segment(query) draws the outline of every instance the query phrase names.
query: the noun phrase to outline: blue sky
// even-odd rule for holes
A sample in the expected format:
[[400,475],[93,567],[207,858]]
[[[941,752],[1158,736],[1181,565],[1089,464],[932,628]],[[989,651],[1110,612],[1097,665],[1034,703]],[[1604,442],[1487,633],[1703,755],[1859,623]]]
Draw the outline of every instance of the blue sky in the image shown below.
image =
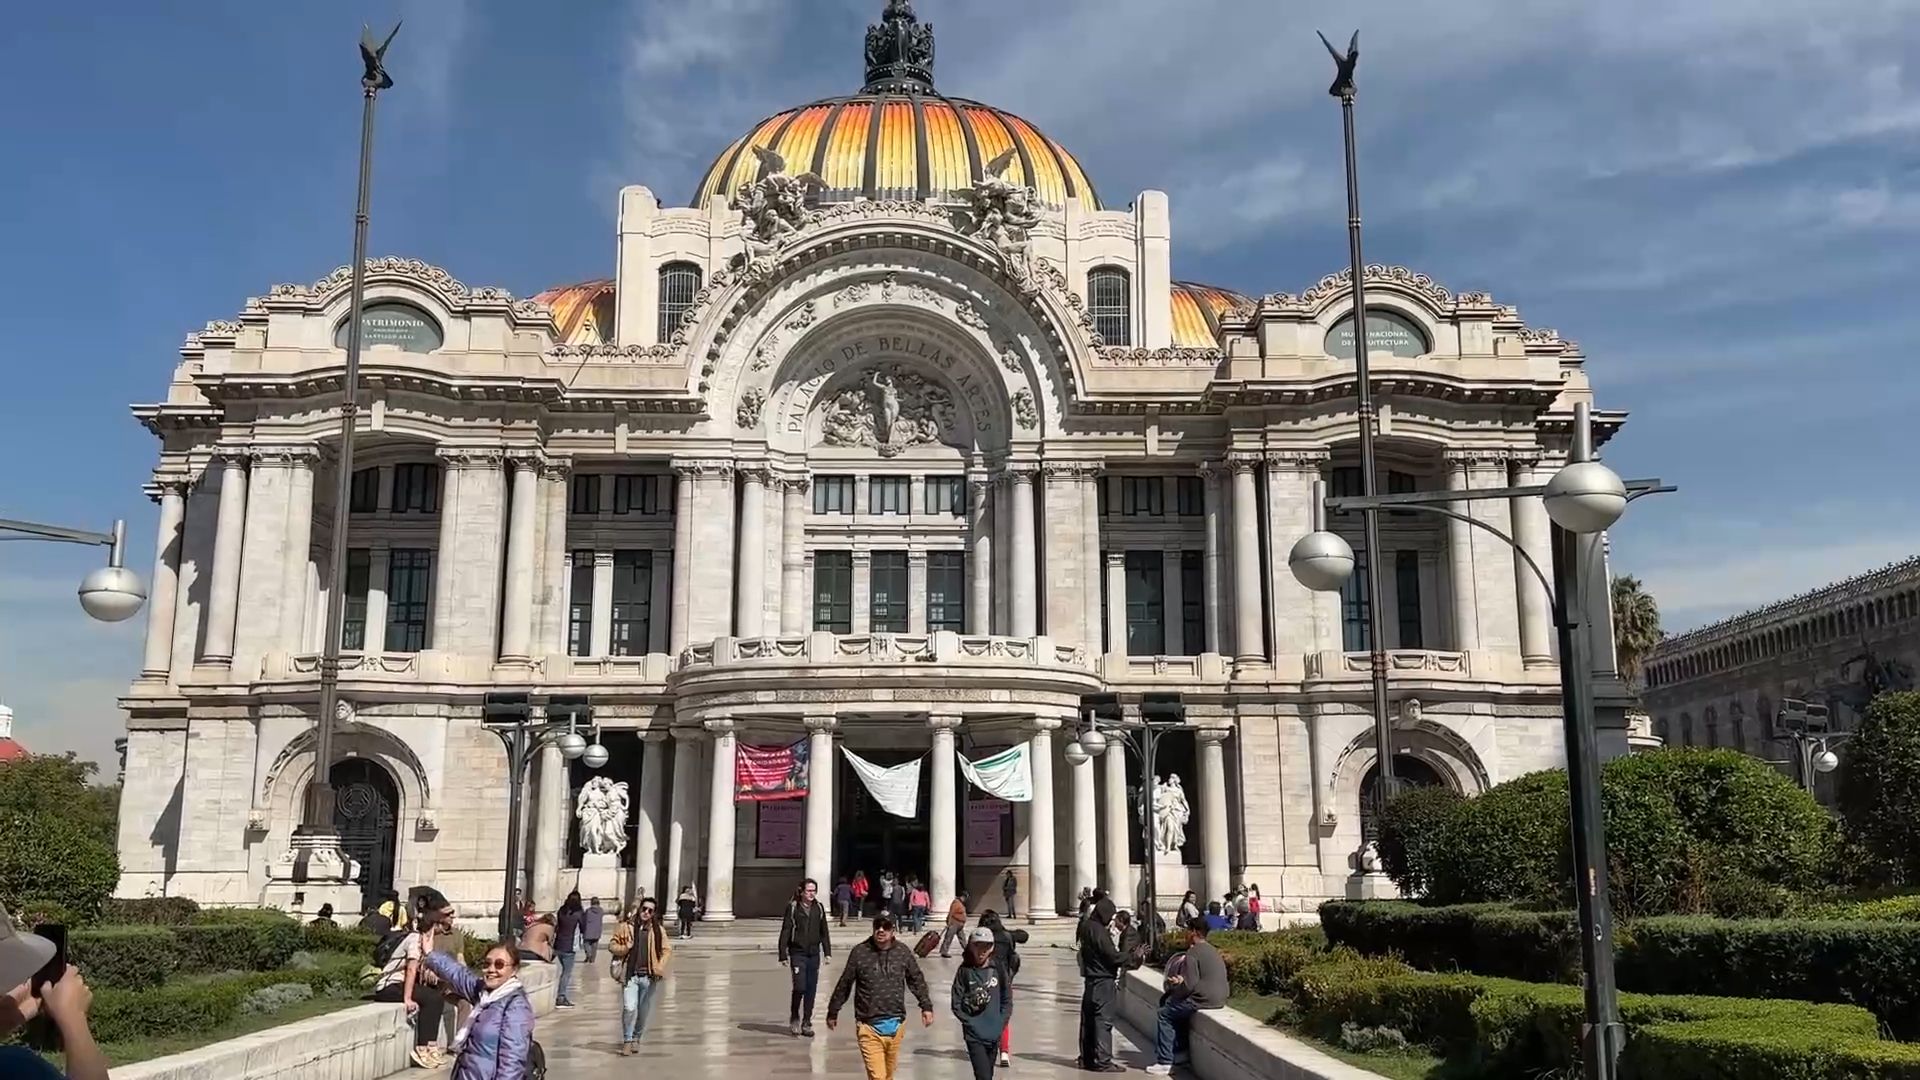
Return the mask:
[[[1020,112],[1077,153],[1110,206],[1151,187],[1171,193],[1177,275],[1255,292],[1300,290],[1345,263],[1338,108],[1324,93],[1329,65],[1311,31],[1363,29],[1360,126],[1368,260],[1409,264],[1456,290],[1481,289],[1584,344],[1602,403],[1634,414],[1607,457],[1625,475],[1662,475],[1683,492],[1640,503],[1615,535],[1615,568],[1647,579],[1676,630],[1913,553],[1920,530],[1912,451],[1920,383],[1910,372],[1920,313],[1912,297],[1920,186],[1920,0],[1774,0],[1289,3],[1267,0],[921,0],[916,8],[938,28],[940,88]],[[0,514],[95,527],[126,516],[142,573],[151,561],[153,509],[139,492],[157,455],[125,407],[161,396],[183,335],[280,281],[311,281],[347,261],[358,114],[356,39],[360,21],[408,20],[391,58],[400,85],[382,99],[371,251],[416,256],[517,293],[611,272],[616,189],[637,182],[680,204],[713,154],[763,114],[859,85],[861,33],[882,0],[661,0],[533,5],[454,0],[364,0],[360,5],[146,4],[28,5],[12,12],[0,52],[0,290],[13,314],[0,428]],[[142,619],[107,628],[84,619],[72,594],[95,551],[11,542],[0,546],[0,699],[16,708],[22,741],[108,761],[121,721],[113,699],[137,670]]]

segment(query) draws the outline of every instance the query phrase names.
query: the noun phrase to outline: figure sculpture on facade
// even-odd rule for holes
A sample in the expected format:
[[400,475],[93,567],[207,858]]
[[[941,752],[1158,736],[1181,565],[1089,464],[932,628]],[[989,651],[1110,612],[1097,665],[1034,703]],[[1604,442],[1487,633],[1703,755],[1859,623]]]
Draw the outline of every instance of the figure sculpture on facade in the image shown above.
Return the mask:
[[[1185,828],[1191,819],[1191,808],[1185,793],[1183,784],[1178,774],[1172,774],[1155,782],[1153,834],[1155,855],[1177,855],[1186,842]],[[1140,816],[1145,817],[1146,807],[1142,804]]]
[[1017,155],[1016,150],[1009,149],[990,161],[983,170],[983,176],[962,194],[968,205],[969,218],[963,229],[966,234],[980,236],[998,250],[1011,266],[1024,265],[1030,253],[1030,231],[1039,223],[1041,216],[1037,208],[1038,196],[1032,186],[1015,184],[1003,175]]
[[743,237],[746,248],[742,261],[750,266],[777,252],[810,220],[812,204],[824,182],[813,172],[790,176],[784,156],[764,146],[754,146],[753,151],[761,164],[760,177],[735,193],[729,206],[743,215],[747,227]]
[[957,416],[951,392],[944,387],[897,364],[885,364],[867,373],[860,382],[828,397],[822,405],[822,440],[826,445],[872,447],[885,456],[893,456],[912,446],[935,444],[954,427]]
[[576,808],[581,846],[587,854],[618,855],[628,843],[625,831],[629,805],[628,783],[615,781],[603,776],[597,776],[588,780],[582,787],[576,799]]

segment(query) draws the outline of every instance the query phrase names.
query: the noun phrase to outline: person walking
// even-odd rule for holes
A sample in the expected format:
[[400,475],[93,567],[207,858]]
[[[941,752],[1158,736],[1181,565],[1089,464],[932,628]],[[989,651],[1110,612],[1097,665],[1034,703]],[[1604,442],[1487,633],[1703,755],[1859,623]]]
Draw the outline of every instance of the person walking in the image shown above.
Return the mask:
[[930,915],[931,899],[929,892],[921,882],[916,880],[911,883],[908,900],[908,929],[916,933],[924,929]]
[[812,1022],[821,965],[831,960],[831,946],[826,911],[817,898],[817,882],[808,878],[797,891],[785,910],[777,948],[779,962],[790,966],[791,982],[789,1030],[791,1036],[811,1038],[814,1034]]
[[1256,882],[1248,887],[1248,899],[1250,918],[1250,929],[1258,933],[1262,928],[1261,919],[1263,908],[1259,887]]
[[630,927],[631,937],[626,943],[623,956],[617,954],[612,966],[621,987],[621,1054],[628,1057],[637,1054],[639,1041],[643,1038],[653,1005],[666,973],[671,954],[656,900],[647,898],[640,901]]
[[1207,940],[1211,931],[1205,920],[1197,920],[1188,927],[1188,948],[1169,961],[1162,1000],[1157,1012],[1155,1047],[1155,1063],[1145,1071],[1154,1075],[1169,1075],[1174,1065],[1182,1061],[1194,1013],[1201,1010],[1214,1010],[1224,1007],[1230,990],[1228,973],[1222,954]]
[[[1030,936],[1026,930],[1009,930],[996,913],[989,909],[980,914],[979,926],[991,932],[994,940],[993,962],[999,969],[1010,996],[1014,978],[1020,972],[1021,960],[1016,946],[1030,941]],[[1004,1067],[1011,1065],[1011,1027],[1010,1019],[1000,1034],[998,1064]]]
[[1001,889],[1005,906],[1006,917],[1011,918],[1017,917],[1016,900],[1018,889],[1016,878],[1013,869],[1007,869],[1001,884]]
[[584,949],[586,963],[591,964],[595,961],[606,918],[606,911],[602,908],[600,898],[594,896],[586,908],[581,921],[580,935]]
[[829,1031],[837,1030],[838,1014],[852,996],[858,1044],[868,1080],[894,1080],[904,1034],[906,992],[911,991],[919,1007],[924,1027],[931,1027],[934,1017],[927,982],[911,949],[900,944],[895,935],[895,919],[884,912],[873,919],[871,936],[853,947],[828,1002],[826,1022]]
[[679,924],[678,936],[683,939],[690,939],[693,935],[693,925],[696,918],[699,904],[698,892],[694,884],[690,881],[679,893],[676,903]]
[[870,890],[870,885],[864,870],[855,871],[850,887],[855,905],[855,914],[864,917],[866,903]]
[[847,878],[841,877],[835,887],[833,900],[839,926],[844,927],[852,916],[852,909],[854,902],[853,891]]
[[1079,925],[1077,935],[1080,973],[1084,982],[1080,1008],[1079,1065],[1084,1071],[1119,1072],[1126,1071],[1112,1059],[1112,1029],[1117,1010],[1118,980],[1124,964],[1123,954],[1116,945],[1111,928],[1116,912],[1113,901],[1103,895]]
[[963,950],[961,965],[956,972],[950,993],[952,1011],[961,1023],[964,1044],[974,1080],[992,1080],[998,1048],[1010,1022],[1013,1006],[1010,982],[1003,967],[996,960],[995,934],[989,927],[981,926],[972,932]]
[[520,960],[515,950],[502,943],[486,952],[478,977],[453,954],[433,950],[433,937],[443,929],[437,923],[426,927],[422,935],[426,949],[425,965],[448,988],[473,1006],[452,1040],[453,1065],[452,1080],[517,1080],[528,1075],[534,1048],[535,1013],[519,979]]
[[950,946],[953,941],[964,938],[968,917],[967,904],[968,896],[963,891],[951,903],[948,909],[946,922],[941,939],[940,950],[942,958],[950,958]]
[[574,1007],[570,997],[572,975],[577,959],[577,948],[585,912],[579,892],[571,891],[555,915],[555,936],[554,953],[559,965],[559,981],[555,1007],[569,1009]]

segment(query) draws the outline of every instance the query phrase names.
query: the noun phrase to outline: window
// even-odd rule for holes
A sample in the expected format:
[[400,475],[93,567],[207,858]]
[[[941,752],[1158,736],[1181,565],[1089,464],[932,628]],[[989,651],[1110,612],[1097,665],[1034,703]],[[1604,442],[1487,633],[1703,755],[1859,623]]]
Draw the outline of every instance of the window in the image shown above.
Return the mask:
[[927,591],[927,632],[944,631],[965,633],[967,585],[964,554],[960,552],[933,552],[928,555]]
[[377,511],[380,482],[380,469],[375,466],[354,471],[352,481],[349,502],[350,513],[372,513]]
[[387,614],[385,630],[385,652],[414,653],[426,648],[430,614],[429,600],[433,555],[431,549],[393,549],[390,553],[387,588]]
[[964,477],[954,476],[930,476],[926,478],[924,513],[932,515],[964,516],[967,511],[967,485]]
[[1355,497],[1363,495],[1362,472],[1358,466],[1337,466],[1329,470],[1329,494],[1333,497]]
[[1180,568],[1182,591],[1182,614],[1183,655],[1199,655],[1205,648],[1204,604],[1205,600],[1203,570],[1204,551],[1187,550],[1181,552]]
[[663,343],[668,342],[678,327],[682,317],[693,305],[695,296],[701,288],[702,272],[698,266],[685,262],[672,262],[662,266],[659,272],[659,311],[658,340]]
[[1200,516],[1204,514],[1204,487],[1201,478],[1197,476],[1182,476],[1176,478],[1176,513],[1181,516]]
[[570,481],[570,513],[581,515],[594,515],[599,513],[601,478],[598,474],[575,474]]
[[1163,559],[1160,551],[1130,551],[1125,554],[1125,598],[1127,618],[1127,655],[1156,655],[1165,652]]
[[[440,348],[443,342],[440,328],[426,313],[411,305],[393,301],[371,301],[363,307],[360,322],[362,347],[369,348],[384,345],[415,353],[430,353]],[[343,319],[336,329],[335,346],[344,349],[348,346],[349,322]]]
[[[1386,492],[1390,494],[1411,493],[1418,490],[1417,478],[1411,474],[1390,470],[1386,474]],[[1388,511],[1395,516],[1410,517],[1415,515],[1415,511],[1405,510]]]
[[1354,549],[1355,566],[1351,574],[1341,590],[1343,633],[1343,649],[1349,653],[1370,650],[1370,602],[1367,592],[1368,571],[1365,547],[1356,545]]
[[368,549],[349,549],[347,554],[346,587],[344,598],[344,616],[340,646],[344,651],[359,651],[364,649],[370,572],[370,553]]
[[850,476],[816,476],[813,481],[814,505],[815,514],[853,514],[856,487],[854,478]]
[[1097,331],[1107,346],[1131,346],[1131,314],[1130,279],[1126,270],[1106,265],[1089,272],[1088,285],[1091,312]]
[[872,633],[906,633],[909,628],[908,598],[910,594],[908,556],[905,551],[878,551],[871,555],[869,626]]
[[672,512],[673,489],[668,477],[662,474],[625,474],[615,476],[612,512],[618,516],[633,513],[651,515]]
[[573,552],[570,579],[570,593],[568,607],[568,655],[584,657],[592,654],[591,630],[593,603],[592,597],[594,552],[582,550]]
[[[1366,321],[1369,353],[1388,352],[1397,357],[1418,357],[1427,353],[1429,348],[1424,331],[1411,320],[1398,313],[1378,308],[1369,308]],[[1356,349],[1353,319],[1350,313],[1338,321],[1329,331],[1324,340],[1324,349],[1329,356],[1339,359],[1354,359]]]
[[610,654],[616,656],[643,655],[648,651],[650,627],[650,604],[652,588],[652,552],[648,550],[627,550],[614,552]]
[[439,468],[436,464],[422,463],[407,463],[394,466],[394,486],[391,509],[395,513],[409,513],[432,514],[438,511]]
[[851,632],[852,588],[851,553],[846,551],[824,551],[816,553],[814,560],[814,585],[815,599],[814,630],[845,634]]
[[887,514],[904,515],[910,513],[910,494],[911,482],[909,477],[889,477],[875,476],[869,480],[869,512],[875,514]]
[[1419,553],[1413,550],[1399,550],[1394,553],[1394,568],[1396,584],[1396,609],[1398,628],[1398,647],[1402,649],[1424,649],[1420,590]]
[[1164,480],[1158,477],[1120,477],[1122,515],[1162,515],[1164,511]]

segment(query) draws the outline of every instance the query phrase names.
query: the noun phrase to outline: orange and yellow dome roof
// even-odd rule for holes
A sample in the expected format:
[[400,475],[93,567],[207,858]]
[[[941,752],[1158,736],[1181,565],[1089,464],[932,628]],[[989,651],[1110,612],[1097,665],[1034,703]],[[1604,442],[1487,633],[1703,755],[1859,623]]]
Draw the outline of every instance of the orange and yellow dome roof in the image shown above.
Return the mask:
[[691,205],[705,207],[714,196],[727,198],[759,178],[761,165],[753,148],[764,147],[782,156],[790,173],[812,172],[824,181],[823,200],[949,198],[983,178],[985,165],[1011,149],[1015,156],[1002,175],[1014,183],[1033,186],[1041,202],[1056,208],[1073,196],[1092,209],[1101,208],[1092,184],[1072,153],[1017,115],[974,101],[940,95],[932,83],[933,27],[918,22],[908,3],[892,0],[879,24],[869,27],[866,44],[867,84],[860,93],[818,101],[769,116],[732,143],[706,171]]

